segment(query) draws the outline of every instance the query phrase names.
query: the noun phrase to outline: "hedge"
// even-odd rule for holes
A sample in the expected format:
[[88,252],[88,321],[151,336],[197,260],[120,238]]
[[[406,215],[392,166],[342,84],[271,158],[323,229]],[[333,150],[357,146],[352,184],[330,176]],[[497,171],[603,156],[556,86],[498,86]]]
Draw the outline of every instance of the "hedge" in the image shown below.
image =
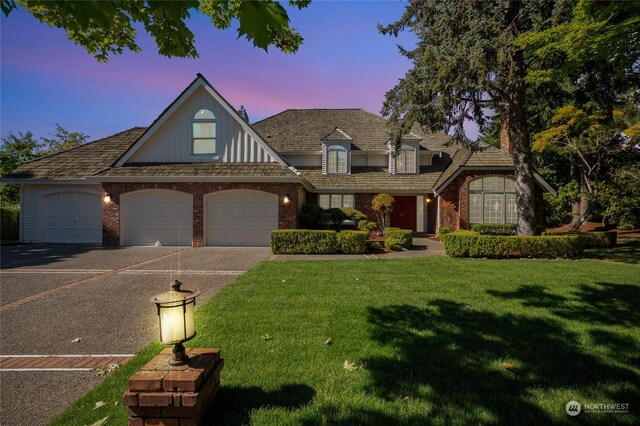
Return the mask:
[[12,240],[19,240],[19,212],[20,214],[19,206],[2,206],[0,209],[0,239],[5,241]]
[[575,235],[582,235],[585,240],[585,248],[603,248],[616,246],[617,240],[617,233],[613,231],[591,232],[583,233],[579,231],[557,232],[550,231],[541,233],[544,236],[552,236]]
[[332,254],[337,252],[337,241],[336,232],[331,230],[275,230],[271,232],[271,248],[274,254]]
[[445,252],[452,257],[461,257],[514,258],[528,257],[533,258],[572,258],[580,256],[583,252],[585,244],[585,239],[579,235],[551,236],[501,236],[462,234],[457,232],[446,235],[444,239]]
[[412,246],[413,231],[397,228],[388,227],[385,230],[387,237],[385,240],[385,248],[389,249],[393,249],[399,246],[406,249],[410,249]]
[[346,254],[361,254],[367,252],[367,244],[368,232],[364,231],[342,231],[337,234],[337,250]]
[[444,236],[452,232],[452,231],[451,227],[448,227],[442,226],[438,228],[438,238],[441,242],[443,240]]
[[470,229],[482,235],[490,235],[509,236],[516,235],[517,231],[517,224],[472,224]]

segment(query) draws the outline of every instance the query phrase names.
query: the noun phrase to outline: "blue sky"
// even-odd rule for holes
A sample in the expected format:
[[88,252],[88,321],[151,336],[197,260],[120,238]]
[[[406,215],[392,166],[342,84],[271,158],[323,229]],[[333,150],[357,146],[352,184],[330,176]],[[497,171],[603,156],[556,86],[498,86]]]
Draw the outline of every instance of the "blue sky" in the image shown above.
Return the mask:
[[404,34],[398,39],[379,34],[375,25],[391,23],[401,17],[405,3],[394,1],[358,1],[344,2],[316,1],[301,11],[288,8],[293,26],[299,29],[305,41],[298,53],[289,56],[271,48],[267,54],[244,39],[237,39],[237,22],[228,30],[216,30],[204,16],[194,16],[189,25],[196,37],[196,46],[201,56],[196,59],[165,58],[159,55],[153,41],[143,32],[139,32],[138,42],[142,49],[140,54],[128,52],[111,58],[107,64],[99,63],[82,48],[67,40],[65,32],[40,23],[23,10],[14,11],[10,16],[0,18],[0,131],[3,137],[10,132],[31,131],[37,136],[48,136],[58,122],[71,131],[81,131],[96,139],[131,127],[148,125],[200,72],[235,106],[245,105],[253,122],[289,108],[323,108],[356,107],[379,113],[386,91],[392,88],[410,67],[410,62],[399,54],[396,43],[411,47],[415,40],[412,34]]

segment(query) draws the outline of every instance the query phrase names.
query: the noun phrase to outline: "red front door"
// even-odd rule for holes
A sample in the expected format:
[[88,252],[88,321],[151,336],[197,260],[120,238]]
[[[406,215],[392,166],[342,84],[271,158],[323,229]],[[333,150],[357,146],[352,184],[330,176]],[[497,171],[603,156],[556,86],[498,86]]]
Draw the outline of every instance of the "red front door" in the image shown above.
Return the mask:
[[394,196],[395,201],[394,205],[394,209],[391,214],[391,226],[403,229],[409,229],[415,231],[416,229],[416,196]]

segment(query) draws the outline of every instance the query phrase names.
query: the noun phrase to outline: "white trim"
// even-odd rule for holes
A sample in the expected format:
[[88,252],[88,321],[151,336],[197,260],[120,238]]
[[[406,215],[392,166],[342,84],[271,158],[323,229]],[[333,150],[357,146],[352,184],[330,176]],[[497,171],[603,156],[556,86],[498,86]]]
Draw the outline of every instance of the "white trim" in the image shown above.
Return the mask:
[[424,232],[425,226],[425,219],[424,221],[425,213],[425,199],[424,195],[417,195],[416,198],[416,232]]
[[545,189],[554,196],[557,196],[557,192],[536,172],[534,172],[534,179]]
[[20,211],[19,212],[19,242],[24,242],[23,238],[24,230],[24,204],[23,206],[24,200],[24,184],[20,184],[19,187],[20,190],[19,195],[20,199],[19,204]]
[[436,235],[440,234],[439,233],[440,223],[440,214],[441,202],[441,198],[440,196],[436,194],[437,199],[437,203],[436,222],[436,228],[435,226]]

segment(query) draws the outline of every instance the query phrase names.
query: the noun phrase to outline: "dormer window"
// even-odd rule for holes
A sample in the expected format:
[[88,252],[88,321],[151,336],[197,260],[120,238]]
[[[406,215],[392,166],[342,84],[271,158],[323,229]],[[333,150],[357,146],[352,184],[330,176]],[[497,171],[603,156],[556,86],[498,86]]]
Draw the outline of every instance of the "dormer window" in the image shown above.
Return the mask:
[[199,109],[194,116],[192,126],[193,131],[192,150],[192,155],[208,155],[215,154],[216,150],[216,122],[214,113],[208,109]]
[[348,173],[348,155],[347,148],[342,145],[331,145],[327,147],[327,174],[344,174]]
[[396,162],[395,171],[397,174],[406,173],[416,173],[416,151],[415,147],[411,146],[402,146],[396,158]]

